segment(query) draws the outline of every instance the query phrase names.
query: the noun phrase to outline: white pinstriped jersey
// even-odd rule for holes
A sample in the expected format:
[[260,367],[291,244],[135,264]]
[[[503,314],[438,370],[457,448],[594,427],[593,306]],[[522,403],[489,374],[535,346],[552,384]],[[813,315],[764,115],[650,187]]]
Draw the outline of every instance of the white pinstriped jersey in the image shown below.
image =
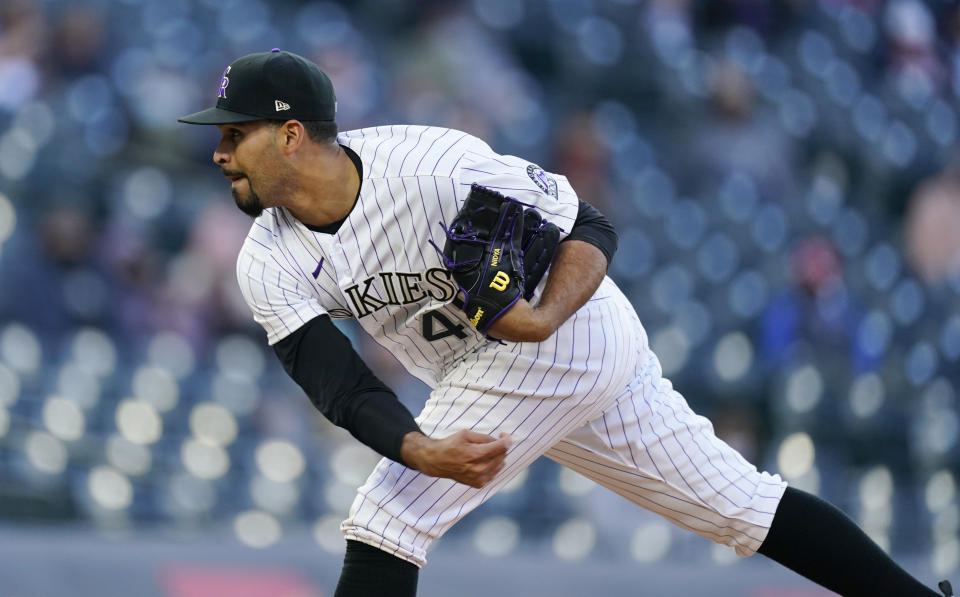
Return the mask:
[[443,226],[458,212],[472,183],[479,183],[536,206],[545,217],[569,232],[578,212],[578,199],[566,180],[515,157],[497,155],[483,142],[461,132],[441,128],[397,126],[365,129],[342,134],[338,140],[361,156],[363,175],[358,203],[334,235],[311,231],[282,208],[269,209],[254,223],[237,263],[241,290],[272,345],[317,315],[356,318],[365,330],[433,389],[416,421],[427,436],[440,438],[465,427],[494,437],[505,431],[513,440],[502,471],[488,485],[478,489],[444,478],[433,478],[384,457],[360,489],[341,528],[348,539],[364,542],[422,567],[430,544],[542,454],[683,527],[749,555],[762,544],[786,485],[778,476],[759,471],[714,435],[710,421],[695,414],[665,378],[632,305],[608,277],[591,298],[543,343],[491,343],[476,333],[461,310],[449,303],[457,292],[430,241],[443,246]]
[[307,228],[282,207],[266,209],[255,221],[240,252],[237,265],[238,283],[256,321],[263,326],[272,345],[315,317],[327,313],[333,318],[355,318],[367,333],[399,359],[407,371],[433,387],[448,366],[486,340],[470,324],[462,310],[451,304],[457,289],[430,240],[441,248],[445,241],[443,228],[456,214],[474,182],[538,207],[541,214],[568,234],[578,213],[578,198],[565,177],[547,173],[524,159],[496,154],[484,141],[465,133],[447,128],[395,125],[341,132],[337,141],[357,153],[363,165],[359,199],[337,232],[331,235]]

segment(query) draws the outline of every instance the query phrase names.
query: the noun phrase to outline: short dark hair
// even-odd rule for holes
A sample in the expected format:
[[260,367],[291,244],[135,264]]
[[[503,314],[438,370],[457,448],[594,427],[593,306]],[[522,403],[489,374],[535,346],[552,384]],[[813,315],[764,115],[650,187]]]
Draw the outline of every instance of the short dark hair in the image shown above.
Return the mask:
[[[336,139],[338,132],[338,124],[334,121],[300,121],[303,125],[310,140],[316,143],[325,144],[333,143]],[[269,120],[268,122],[275,127],[281,126],[286,121],[276,120]]]

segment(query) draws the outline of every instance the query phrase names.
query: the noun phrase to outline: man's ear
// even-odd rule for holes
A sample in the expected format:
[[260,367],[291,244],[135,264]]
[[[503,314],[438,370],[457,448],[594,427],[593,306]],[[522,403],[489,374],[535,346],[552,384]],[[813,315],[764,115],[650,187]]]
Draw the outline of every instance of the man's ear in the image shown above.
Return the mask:
[[288,120],[279,127],[277,139],[278,147],[284,155],[290,155],[296,152],[306,139],[306,132],[302,123],[297,120]]

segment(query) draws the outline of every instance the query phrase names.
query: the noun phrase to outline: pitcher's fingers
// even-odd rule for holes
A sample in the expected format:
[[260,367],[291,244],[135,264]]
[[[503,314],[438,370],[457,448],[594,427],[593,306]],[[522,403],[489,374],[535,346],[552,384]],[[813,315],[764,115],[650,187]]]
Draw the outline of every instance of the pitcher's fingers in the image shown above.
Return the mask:
[[472,430],[466,429],[462,431],[463,436],[466,440],[472,443],[488,443],[497,441],[496,439],[489,435],[474,431]]
[[508,451],[509,445],[505,440],[501,439],[487,443],[475,445],[473,449],[477,460],[482,461],[494,461],[498,459],[504,459]]

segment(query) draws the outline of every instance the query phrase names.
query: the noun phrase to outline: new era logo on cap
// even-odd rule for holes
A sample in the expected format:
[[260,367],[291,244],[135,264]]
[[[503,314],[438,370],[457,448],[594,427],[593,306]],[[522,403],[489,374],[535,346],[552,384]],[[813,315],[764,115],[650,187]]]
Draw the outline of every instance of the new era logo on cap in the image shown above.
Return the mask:
[[275,109],[277,112],[287,110],[288,110],[292,107],[289,104],[280,100],[275,100]]

